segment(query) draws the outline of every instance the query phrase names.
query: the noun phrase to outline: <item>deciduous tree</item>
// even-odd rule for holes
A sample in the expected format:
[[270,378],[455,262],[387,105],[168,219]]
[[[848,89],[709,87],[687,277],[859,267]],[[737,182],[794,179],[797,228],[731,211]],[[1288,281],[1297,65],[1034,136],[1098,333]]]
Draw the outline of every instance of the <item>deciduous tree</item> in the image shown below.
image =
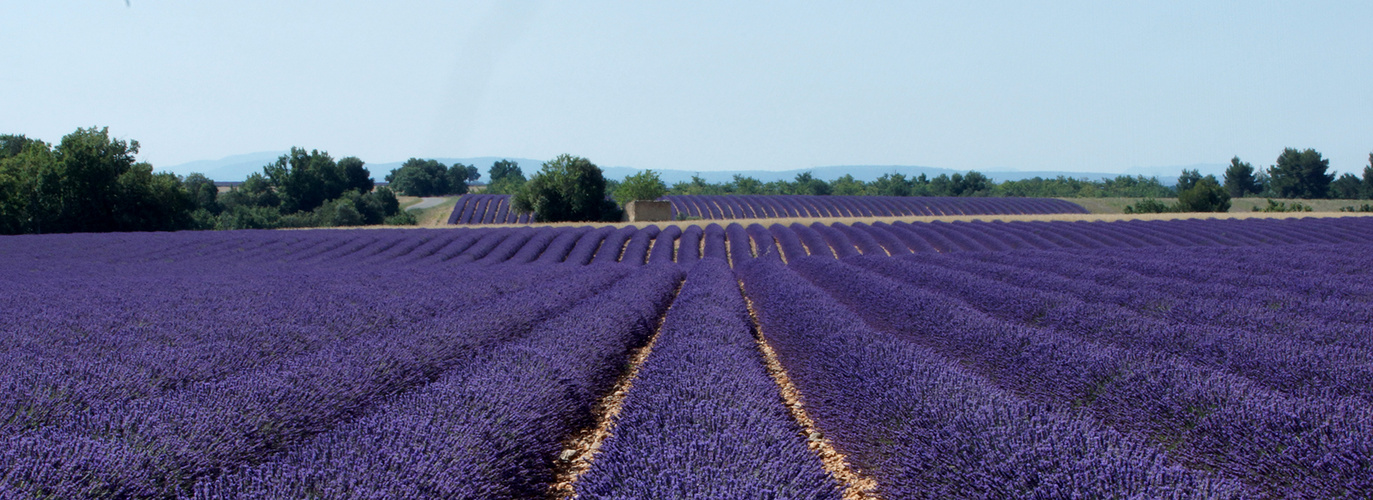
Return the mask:
[[391,172],[386,178],[391,188],[399,193],[410,196],[439,196],[451,193],[448,167],[436,160],[428,159],[410,158],[399,168]]
[[343,194],[348,189],[348,180],[333,159],[325,152],[314,150],[308,152],[302,148],[292,147],[289,153],[280,157],[276,162],[264,167],[264,174],[275,189],[281,200],[281,210],[283,214],[310,211]]
[[1227,212],[1230,207],[1230,196],[1227,192],[1212,175],[1208,175],[1192,183],[1191,187],[1179,193],[1177,211],[1186,212]]
[[539,221],[548,222],[571,221],[611,221],[620,219],[620,211],[613,201],[607,199],[605,189],[606,183],[600,168],[585,158],[565,154],[543,164],[541,171],[528,180],[518,194],[514,195],[513,204],[515,209],[524,212],[533,211]]
[[485,192],[491,194],[517,194],[526,182],[526,178],[517,162],[503,159],[494,163],[490,170],[490,179]]
[[628,176],[613,190],[614,198],[622,204],[638,200],[656,200],[666,194],[667,187],[660,177],[658,173],[652,170],[646,170]]

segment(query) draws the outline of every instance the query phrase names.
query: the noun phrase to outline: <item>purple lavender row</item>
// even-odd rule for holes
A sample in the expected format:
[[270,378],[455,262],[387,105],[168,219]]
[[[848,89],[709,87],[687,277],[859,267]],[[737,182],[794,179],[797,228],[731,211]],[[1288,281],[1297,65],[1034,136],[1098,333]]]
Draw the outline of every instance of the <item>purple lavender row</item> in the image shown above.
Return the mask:
[[[307,268],[265,275],[231,276],[167,273],[162,265],[136,264],[102,270],[101,274],[45,272],[27,278],[28,282],[0,299],[7,314],[0,318],[0,348],[12,362],[0,365],[0,416],[5,435],[70,417],[96,401],[142,398],[244,371],[291,356],[304,354],[363,331],[388,327],[403,318],[431,315],[438,310],[452,310],[470,301],[482,301],[508,287],[541,282],[553,273],[526,273],[497,282],[469,273],[453,278],[468,281],[462,297],[427,294],[412,297],[414,290],[425,285],[408,274],[385,270],[364,270],[342,277],[334,269],[318,270]],[[262,302],[260,293],[270,291],[274,300]],[[358,287],[359,280],[372,280],[370,286]],[[439,271],[430,277],[443,279]]]
[[1080,206],[1064,200],[1029,198],[894,197],[866,196],[749,195],[670,195],[662,198],[673,204],[674,213],[711,219],[729,219],[783,217],[864,217],[1007,214],[1088,213]]
[[677,239],[682,235],[682,231],[679,227],[675,226],[668,226],[659,232],[652,242],[652,247],[649,251],[648,263],[653,264],[662,264],[675,262],[676,245]]
[[[756,259],[738,269],[761,322],[762,331],[807,402],[807,410],[823,432],[859,470],[874,477],[884,498],[1157,498],[1219,498],[1239,495],[1233,484],[1202,473],[1168,464],[1165,456],[1140,441],[1055,409],[1059,407],[1027,401],[998,389],[928,349],[865,326],[862,319],[785,266]],[[806,258],[803,262],[839,264],[831,259]]]
[[[1299,254],[1275,254],[1264,252],[1257,253],[1243,248],[1214,248],[1212,254],[1204,258],[1191,258],[1187,264],[1169,265],[1169,253],[1192,253],[1187,247],[1161,249],[1157,251],[1128,253],[1114,252],[1090,256],[1097,267],[1114,265],[1120,256],[1128,256],[1133,270],[1149,276],[1183,279],[1189,281],[1243,288],[1266,287],[1277,285],[1300,286],[1304,294],[1333,291],[1345,292],[1349,286],[1359,287],[1354,294],[1361,296],[1373,288],[1349,274],[1359,272],[1359,267],[1366,264],[1366,258],[1347,257],[1350,251],[1368,246],[1367,244],[1336,243],[1304,248]],[[1308,260],[1308,253],[1322,256],[1317,260]],[[1337,283],[1328,282],[1331,278],[1344,280]],[[1345,255],[1344,263],[1333,262]],[[1313,272],[1330,276],[1312,276]],[[1289,284],[1287,280],[1298,280]]]
[[523,224],[531,222],[533,214],[516,212],[511,205],[511,196],[507,195],[477,194],[465,194],[460,197],[456,203],[453,211],[448,220],[448,224],[468,225],[481,224]]
[[1069,293],[1060,292],[1064,279],[1043,279],[1033,273],[1017,273],[1014,281],[1007,282],[981,277],[992,270],[972,259],[923,254],[900,259],[862,257],[848,262],[894,279],[954,297],[987,314],[1009,322],[1054,329],[1097,343],[1164,353],[1247,378],[1264,387],[1297,395],[1373,398],[1373,357],[1367,351],[1338,346],[1322,346],[1292,340],[1287,335],[1263,333],[1222,326],[1203,326],[1169,321],[1143,315],[1111,303],[1087,303]]
[[[1255,253],[1245,249],[1237,249],[1221,255],[1189,256],[1183,262],[1176,262],[1173,256],[1183,252],[1165,250],[1144,255],[1105,255],[1089,257],[1084,263],[1097,270],[1115,268],[1129,274],[1121,278],[1130,282],[1128,286],[1168,286],[1170,293],[1188,294],[1188,299],[1217,299],[1234,298],[1257,304],[1281,304],[1284,309],[1298,308],[1307,314],[1318,314],[1329,320],[1365,324],[1373,320],[1373,304],[1365,301],[1358,303],[1344,299],[1328,300],[1329,296],[1337,293],[1349,297],[1373,297],[1373,284],[1368,283],[1365,273],[1359,268],[1331,270],[1272,257],[1272,252]],[[1340,244],[1341,250],[1356,255],[1368,255],[1370,244]],[[1325,256],[1303,249],[1289,254],[1317,261],[1323,261]],[[1232,264],[1246,254],[1267,259],[1251,259],[1244,268],[1237,270]],[[1358,266],[1365,266],[1371,262],[1365,258]]]
[[620,262],[625,247],[633,236],[639,231],[636,227],[631,225],[619,229],[608,235],[591,260],[591,264],[606,264]]
[[1259,388],[1241,378],[1198,367],[1178,358],[1140,350],[1101,346],[1051,328],[1029,328],[998,321],[956,300],[827,259],[806,259],[791,265],[861,315],[868,324],[962,360],[964,365],[979,372],[1000,387],[1060,408],[1075,408],[1134,438],[1136,443],[1158,443],[1177,461],[1205,470],[1213,470],[1248,483],[1254,494],[1287,498],[1360,498],[1373,493],[1373,414],[1365,404],[1286,396]]
[[[1372,345],[1368,304],[1336,299],[1307,298],[1311,292],[1298,285],[1274,290],[1202,283],[1183,282],[1181,277],[1167,279],[1146,277],[1131,271],[1127,262],[1108,268],[1093,267],[1090,256],[1084,256],[1079,265],[1067,266],[1052,258],[1024,256],[1022,261],[1008,260],[1003,256],[986,255],[980,258],[990,261],[1008,263],[1050,276],[1062,276],[1079,296],[1105,300],[1153,316],[1184,323],[1246,329],[1290,337],[1314,344],[1366,350]],[[1168,253],[1172,262],[1181,263],[1190,261],[1178,253]],[[1287,283],[1311,277],[1307,272],[1300,277],[1290,277]],[[1331,276],[1327,281],[1341,281]]]
[[775,239],[784,259],[788,261],[801,258],[808,255],[808,251],[798,235],[788,227],[780,224],[773,224],[767,229]]
[[[790,240],[793,232],[809,254],[842,256],[967,251],[1001,251],[1022,249],[1163,248],[1182,246],[1260,246],[1306,242],[1373,241],[1373,222],[1358,218],[1318,220],[1251,220],[1088,222],[1024,222],[886,223],[843,225],[797,224],[780,231],[778,225],[766,230],[770,235],[761,237],[724,228],[723,245],[729,254],[749,241]],[[462,264],[470,262],[497,263],[532,253],[523,246],[536,243],[555,253],[563,248],[557,237],[514,228],[447,231],[411,230],[279,231],[240,231],[231,235],[182,233],[174,235],[147,235],[147,240],[166,244],[133,259],[155,259],[187,268],[199,263],[235,268],[263,265],[326,265],[359,260],[414,265],[437,263]],[[541,262],[559,262],[572,256],[571,263],[587,263],[593,257],[609,261],[609,256],[597,250],[604,244],[612,245],[619,240],[673,238],[678,234],[638,235],[653,228],[636,231],[587,227],[562,229],[593,232],[582,250],[534,260]],[[685,244],[696,243],[696,252],[676,252],[687,260],[710,250],[718,255],[722,237],[707,227],[699,234],[683,234]],[[1335,294],[1350,278],[1338,284],[1296,280],[1293,285],[1312,286]],[[129,241],[118,241],[108,262],[129,262],[128,254],[117,254]],[[1210,233],[1225,234],[1263,233],[1270,236],[1240,238],[1202,237]],[[1299,235],[1301,239],[1273,237],[1288,233]],[[1307,234],[1312,226],[1338,236],[1318,232]],[[87,264],[68,262],[70,266],[83,267]],[[49,256],[28,257],[47,260]]]
[[674,266],[648,266],[609,289],[534,327],[527,336],[501,345],[418,390],[393,398],[365,417],[315,437],[265,463],[196,484],[194,498],[296,498],[314,496],[332,498],[511,498],[543,496],[549,489],[564,439],[591,425],[593,406],[605,395],[628,360],[631,349],[645,344],[671,300],[682,275]]
[[632,234],[631,239],[626,243],[619,262],[635,265],[641,265],[647,262],[649,255],[650,247],[652,243],[660,234],[660,230],[655,225],[650,225]]
[[694,265],[701,257],[702,253],[702,241],[704,234],[704,230],[699,226],[693,225],[683,230],[678,240],[676,255],[677,255],[676,261],[680,264]]
[[607,237],[611,236],[615,232],[615,228],[607,226],[590,230],[584,233],[563,261],[571,264],[584,265],[589,264]]
[[[0,437],[68,418],[86,410],[94,401],[135,399],[174,390],[196,382],[213,380],[287,356],[310,352],[367,328],[397,321],[396,303],[358,288],[354,279],[294,275],[281,279],[210,279],[195,277],[146,279],[91,276],[79,284],[31,283],[27,289],[1,299],[0,346],[9,361],[0,366]],[[270,289],[284,307],[264,307],[257,293]],[[358,307],[340,309],[334,301],[357,303]],[[159,293],[148,296],[150,287]]]
[[[1119,254],[1085,257],[1081,268],[1062,268],[1051,261],[1035,263],[1055,273],[1125,290],[1158,290],[1177,296],[1179,300],[1168,304],[1162,312],[1191,321],[1242,321],[1245,314],[1262,314],[1263,310],[1295,314],[1346,327],[1360,327],[1373,321],[1373,304],[1366,300],[1373,292],[1360,268],[1327,272],[1319,269],[1302,269],[1299,264],[1272,259],[1273,252],[1244,249],[1233,249],[1222,256],[1199,256],[1173,250],[1153,251],[1149,255]],[[1325,260],[1324,247],[1302,246],[1285,253],[1316,261]],[[1219,311],[1226,317],[1218,317],[1204,306],[1190,303],[1193,299],[1208,305],[1233,299]],[[1369,245],[1336,245],[1343,252],[1366,256]],[[1232,268],[1234,262],[1247,256],[1251,259],[1241,268]],[[1165,260],[1178,270],[1166,269]],[[1228,314],[1242,308],[1244,314]]]
[[725,231],[719,224],[712,223],[706,227],[703,233],[702,248],[702,258],[714,258],[728,261],[729,257]]
[[654,348],[634,381],[612,433],[577,486],[578,499],[636,498],[740,498],[839,499],[837,483],[824,473],[817,455],[807,449],[806,440],[781,401],[776,384],[768,377],[751,333],[751,323],[735,278],[726,262],[707,257],[694,266],[664,322]]
[[[0,445],[0,471],[4,471],[4,482],[32,489],[35,495],[73,496],[82,491],[101,490],[117,497],[148,497],[174,495],[199,479],[263,460],[272,453],[363,414],[386,396],[429,382],[453,366],[463,365],[473,355],[527,331],[532,325],[609,286],[625,272],[615,269],[578,268],[561,278],[459,311],[452,311],[337,342],[309,355],[288,359],[279,364],[211,383],[196,384],[152,399],[92,404],[87,415],[49,426],[50,430],[13,436]],[[96,461],[89,456],[93,447],[111,450],[114,457],[132,456],[138,466],[123,462]]]
[[752,242],[754,247],[755,258],[759,258],[780,261],[782,258],[782,252],[777,239],[763,225],[756,223],[752,223],[744,231]]
[[[1152,225],[1161,221],[1122,221],[1118,222],[1025,222],[1003,223],[971,222],[946,223],[942,222],[916,223],[897,222],[888,226],[893,234],[901,238],[911,251],[993,251],[1013,249],[1016,241],[1021,248],[1095,248],[1193,245],[1198,243],[1182,243],[1158,237],[1141,238],[1130,234]],[[1169,231],[1180,234],[1203,234],[1225,230],[1239,232],[1255,230],[1300,231],[1306,225],[1317,223],[1300,220],[1216,220],[1195,222],[1186,220],[1165,221]],[[1331,242],[1356,241],[1373,242],[1369,232],[1373,225],[1363,218],[1345,218],[1320,221],[1331,233],[1311,233],[1305,242]],[[1273,244],[1266,241],[1228,242],[1224,244]],[[1211,241],[1212,246],[1223,242]]]
[[[1373,320],[1373,304],[1360,298],[1373,296],[1365,278],[1367,263],[1341,270],[1302,269],[1327,259],[1331,247],[1347,254],[1366,255],[1369,245],[1294,246],[1280,253],[1260,248],[1235,248],[1220,250],[1163,249],[1149,252],[1125,251],[1085,254],[1072,265],[1066,265],[1051,254],[1030,253],[1014,256],[987,254],[976,256],[980,260],[1013,266],[1009,272],[1039,273],[1069,284],[1077,295],[1110,301],[1146,314],[1192,324],[1239,327],[1299,338],[1319,344],[1341,344],[1369,348],[1369,322]],[[1294,258],[1306,263],[1288,261]]]
[[[671,203],[673,216],[680,214],[707,219],[733,219],[795,217],[880,217],[905,216],[1088,213],[1081,206],[1063,200],[1032,198],[891,197],[865,196],[749,195],[671,195],[662,198]],[[461,225],[529,223],[531,214],[518,214],[510,210],[510,195],[467,194],[458,199],[448,223]]]

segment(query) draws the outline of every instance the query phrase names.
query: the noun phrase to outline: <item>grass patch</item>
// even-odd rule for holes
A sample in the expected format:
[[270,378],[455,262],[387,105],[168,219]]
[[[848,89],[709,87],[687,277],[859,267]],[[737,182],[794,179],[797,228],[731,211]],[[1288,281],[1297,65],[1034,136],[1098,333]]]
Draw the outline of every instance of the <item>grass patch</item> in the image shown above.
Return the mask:
[[[446,199],[438,205],[423,209],[412,211],[418,220],[417,227],[448,227],[447,222],[455,206],[459,196],[453,196]],[[408,206],[403,203],[402,209]]]

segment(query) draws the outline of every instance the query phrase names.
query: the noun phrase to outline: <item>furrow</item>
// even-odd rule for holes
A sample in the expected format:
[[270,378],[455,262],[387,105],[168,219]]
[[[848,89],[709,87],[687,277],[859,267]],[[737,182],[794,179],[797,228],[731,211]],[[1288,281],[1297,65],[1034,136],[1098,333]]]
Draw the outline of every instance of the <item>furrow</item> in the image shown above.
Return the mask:
[[832,441],[822,433],[806,410],[803,396],[799,389],[794,385],[762,331],[759,319],[751,299],[743,290],[743,282],[739,281],[740,292],[744,297],[756,342],[761,352],[767,372],[777,384],[783,401],[802,430],[802,434],[808,441],[808,447],[818,455],[825,470],[843,486],[843,499],[848,500],[880,500],[880,496],[876,493],[877,485],[875,480],[853,467],[846,456],[835,448]]
[[616,421],[635,380],[661,334],[665,320],[682,289],[684,282],[679,283],[668,306],[659,318],[653,333],[645,344],[630,357],[628,370],[616,381],[613,389],[597,404],[595,412],[595,425],[576,433],[567,443],[555,466],[555,481],[550,488],[549,498],[568,499],[576,498],[576,482],[589,470],[595,457],[605,440],[611,436]]

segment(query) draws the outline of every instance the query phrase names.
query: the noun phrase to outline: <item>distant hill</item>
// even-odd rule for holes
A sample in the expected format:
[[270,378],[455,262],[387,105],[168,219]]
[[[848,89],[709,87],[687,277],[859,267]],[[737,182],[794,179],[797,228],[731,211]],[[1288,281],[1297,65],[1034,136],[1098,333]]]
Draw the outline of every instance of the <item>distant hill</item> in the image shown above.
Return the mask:
[[[897,165],[850,165],[845,166],[825,166],[777,171],[759,170],[719,171],[700,171],[673,169],[654,169],[667,184],[690,181],[693,175],[698,175],[707,182],[716,183],[729,182],[735,174],[753,177],[764,182],[794,179],[798,174],[809,171],[817,178],[830,181],[848,174],[867,183],[885,174],[899,173],[911,178],[923,174],[930,178],[943,174],[964,173],[968,171],[933,167]],[[1223,176],[1227,164],[1195,164],[1193,165],[1157,167],[1133,167],[1122,173],[1090,172],[989,170],[980,172],[997,182],[1026,179],[1035,177],[1052,178],[1062,176],[1073,178],[1096,180],[1124,175],[1157,176],[1164,185],[1173,185],[1182,169],[1196,169],[1203,175]],[[243,181],[251,173],[261,171],[263,166],[275,161],[286,151],[273,151],[242,154],[215,160],[201,160],[158,169],[184,175],[198,171],[217,181]],[[459,158],[433,158],[445,164],[460,163],[477,166],[482,172],[481,183],[488,179],[490,165],[502,159],[516,160],[527,177],[539,170],[544,161],[525,158],[486,156]],[[382,181],[389,172],[400,167],[403,161],[381,163],[366,163],[376,181]],[[602,167],[607,179],[621,179],[644,169],[622,166]]]
[[264,166],[275,161],[288,151],[270,151],[243,154],[231,156],[216,160],[200,160],[167,167],[161,167],[157,170],[170,172],[183,176],[193,173],[201,173],[216,181],[232,181],[239,182],[244,181],[252,172],[261,172]]

